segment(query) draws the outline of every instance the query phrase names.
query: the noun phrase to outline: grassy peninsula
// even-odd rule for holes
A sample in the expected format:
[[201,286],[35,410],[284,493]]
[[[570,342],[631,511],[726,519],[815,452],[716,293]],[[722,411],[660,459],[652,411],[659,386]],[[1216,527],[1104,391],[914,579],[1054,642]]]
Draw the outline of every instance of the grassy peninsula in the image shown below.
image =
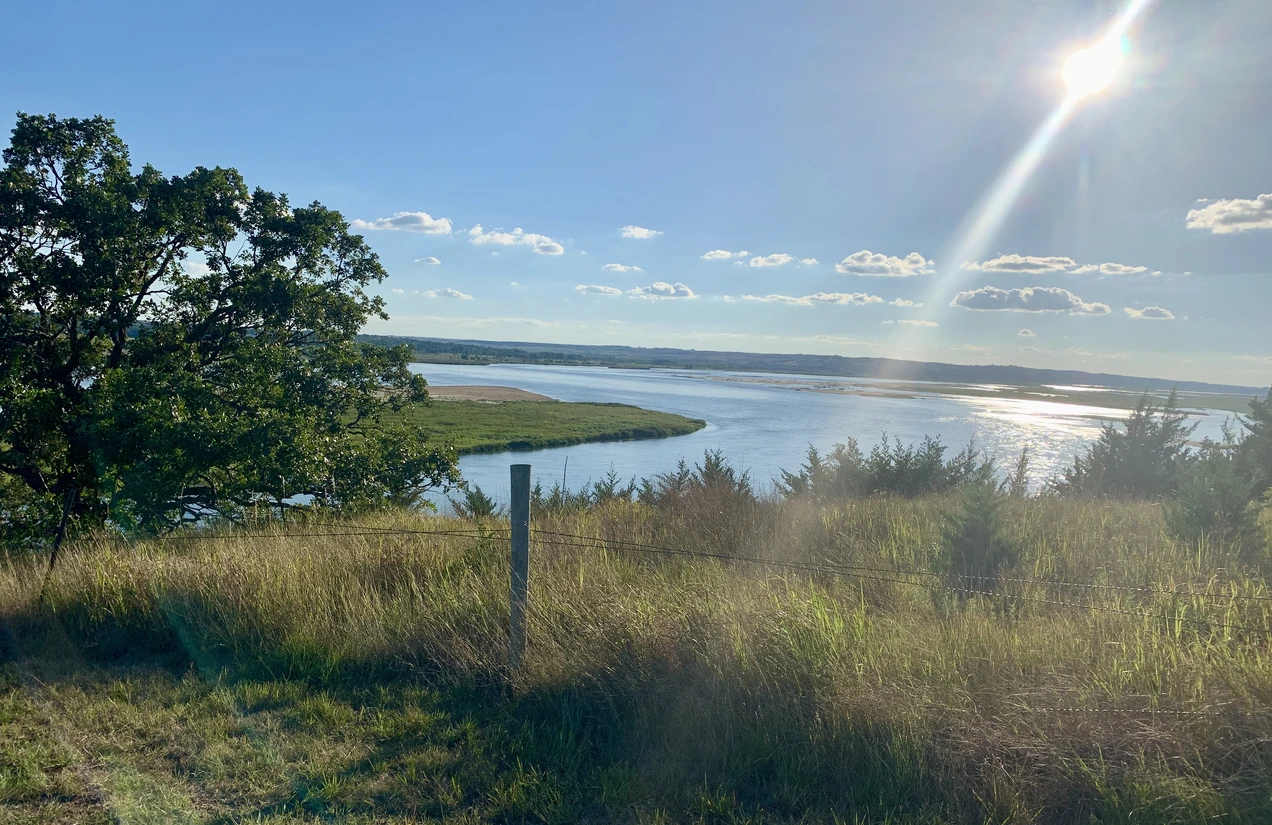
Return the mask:
[[[46,557],[10,558],[0,568],[0,625],[6,630],[0,669],[0,817],[5,823],[312,822],[838,822],[949,825],[953,823],[1259,823],[1272,819],[1272,665],[1265,636],[1242,629],[1272,623],[1266,580],[1225,545],[1173,541],[1156,504],[1041,498],[1011,502],[1005,531],[1022,549],[1017,578],[1073,582],[1020,586],[1025,598],[949,594],[929,579],[875,572],[839,577],[708,558],[663,557],[547,543],[555,532],[806,563],[839,563],[880,570],[930,570],[952,497],[876,498],[823,507],[800,501],[747,503],[707,494],[663,510],[624,501],[536,516],[526,670],[505,684],[508,550],[498,533],[426,536],[390,532],[408,529],[495,530],[507,522],[427,519],[405,512],[376,514],[323,538],[321,523],[274,526],[270,537],[222,535],[121,546],[101,535],[73,542],[40,597]],[[1198,581],[1211,596],[1177,595]]]
[[409,407],[399,415],[424,430],[430,441],[452,444],[460,454],[499,452],[509,450],[529,450],[594,442],[650,439],[689,434],[705,427],[705,421],[624,404],[565,402],[550,400],[517,400],[493,402],[470,400],[433,400],[429,405]]

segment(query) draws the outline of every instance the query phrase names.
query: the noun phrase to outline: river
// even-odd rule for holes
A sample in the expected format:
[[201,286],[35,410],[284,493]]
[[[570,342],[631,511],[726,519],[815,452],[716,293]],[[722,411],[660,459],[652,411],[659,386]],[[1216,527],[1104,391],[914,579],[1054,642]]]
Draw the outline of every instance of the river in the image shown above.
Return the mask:
[[[679,459],[700,460],[705,450],[722,450],[734,466],[748,470],[759,489],[769,489],[782,468],[794,470],[801,464],[810,443],[823,452],[852,436],[866,452],[886,434],[907,443],[937,435],[952,453],[972,440],[1002,465],[1011,465],[1023,447],[1030,447],[1033,486],[1053,476],[1098,434],[1104,420],[1125,418],[1125,410],[1032,400],[921,394],[909,397],[819,392],[812,389],[830,383],[880,385],[880,380],[686,370],[630,370],[589,367],[514,365],[483,366],[416,364],[412,367],[434,385],[486,385],[515,387],[565,401],[616,402],[676,413],[708,421],[706,428],[690,435],[656,440],[597,443],[524,452],[464,456],[459,463],[465,477],[499,501],[507,501],[509,463],[531,463],[533,477],[547,488],[562,480],[573,490],[614,470],[625,479],[646,477],[673,469]],[[1211,411],[1191,418],[1198,425],[1194,438],[1219,438],[1226,413]]]

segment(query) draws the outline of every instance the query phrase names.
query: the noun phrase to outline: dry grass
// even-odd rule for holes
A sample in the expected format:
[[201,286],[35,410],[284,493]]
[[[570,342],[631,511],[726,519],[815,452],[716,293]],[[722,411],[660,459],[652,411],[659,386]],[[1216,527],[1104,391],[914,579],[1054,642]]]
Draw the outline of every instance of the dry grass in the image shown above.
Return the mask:
[[[127,821],[306,821],[313,817],[391,821],[814,821],[1006,823],[1272,821],[1272,660],[1267,636],[1180,620],[1272,628],[1272,601],[1262,576],[1237,567],[1227,549],[1169,541],[1153,506],[1031,500],[1012,504],[1009,531],[1025,548],[1016,576],[1170,590],[1185,582],[1256,598],[1235,600],[1100,589],[1021,585],[1016,598],[955,599],[931,579],[919,586],[730,562],[680,559],[538,543],[532,550],[532,604],[528,664],[505,689],[508,554],[503,539],[392,534],[320,537],[312,524],[269,538],[227,537],[121,546],[96,538],[74,546],[37,604],[42,572],[33,560],[10,559],[0,571],[0,606],[8,632],[9,684],[1,709],[0,821],[86,821],[101,811]],[[664,511],[623,503],[540,517],[539,529],[724,554],[909,569],[929,567],[948,500],[874,499],[828,508],[701,497]],[[400,513],[369,517],[363,526],[382,529],[476,526]],[[1090,603],[1134,614],[1069,607],[1054,602]]]

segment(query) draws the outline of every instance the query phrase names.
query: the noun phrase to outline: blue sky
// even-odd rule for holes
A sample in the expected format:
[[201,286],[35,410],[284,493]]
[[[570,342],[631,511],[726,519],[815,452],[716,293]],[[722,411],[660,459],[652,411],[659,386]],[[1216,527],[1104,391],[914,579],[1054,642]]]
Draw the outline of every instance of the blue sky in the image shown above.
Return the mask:
[[399,3],[103,3],[9,0],[0,29],[0,111],[112,116],[135,158],[175,175],[198,165],[235,166],[254,184],[338,209],[361,230],[391,273],[381,289],[394,319],[372,331],[478,338],[888,356],[967,363],[1008,363],[1264,385],[1272,381],[1272,151],[1272,4],[1265,0],[1162,0],[1149,4],[1127,31],[1124,65],[1109,89],[1081,101],[1048,147],[1004,219],[966,261],[957,258],[977,209],[998,176],[1066,97],[1060,71],[1068,55],[1103,36],[1125,7],[1120,3],[975,0],[961,2]]

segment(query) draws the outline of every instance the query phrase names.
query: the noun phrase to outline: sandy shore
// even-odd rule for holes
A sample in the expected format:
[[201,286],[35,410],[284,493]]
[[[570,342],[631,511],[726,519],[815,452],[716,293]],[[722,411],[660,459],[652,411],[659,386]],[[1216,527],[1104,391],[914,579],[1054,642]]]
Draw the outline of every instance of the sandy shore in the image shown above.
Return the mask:
[[489,402],[520,401],[554,401],[551,397],[512,387],[499,386],[457,385],[449,386],[429,385],[429,397],[438,400],[465,400]]

